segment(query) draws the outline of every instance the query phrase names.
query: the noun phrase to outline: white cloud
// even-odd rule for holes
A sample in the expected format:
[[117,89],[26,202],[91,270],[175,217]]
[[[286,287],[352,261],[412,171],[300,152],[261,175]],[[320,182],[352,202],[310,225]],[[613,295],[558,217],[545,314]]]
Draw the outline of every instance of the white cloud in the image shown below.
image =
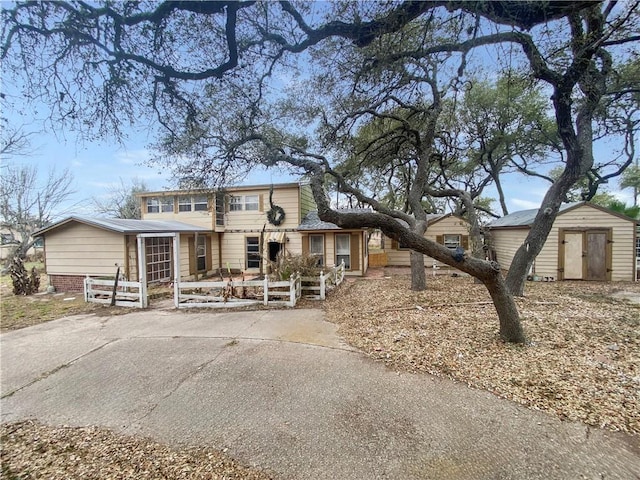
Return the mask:
[[509,201],[512,205],[520,209],[530,209],[539,208],[540,206],[540,202],[533,201],[529,200],[515,198],[511,198]]
[[123,164],[138,165],[143,163],[147,161],[150,157],[149,151],[146,149],[138,149],[134,150],[128,150],[117,152],[115,155],[117,162]]

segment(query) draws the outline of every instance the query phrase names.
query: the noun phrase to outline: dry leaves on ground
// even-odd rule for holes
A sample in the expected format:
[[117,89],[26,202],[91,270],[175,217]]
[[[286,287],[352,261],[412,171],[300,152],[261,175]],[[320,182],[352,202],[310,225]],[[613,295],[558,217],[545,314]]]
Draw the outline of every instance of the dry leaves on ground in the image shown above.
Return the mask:
[[640,291],[640,285],[629,283],[596,284],[580,282],[527,283],[525,297],[517,301],[530,344],[523,346],[506,344],[498,339],[498,319],[486,289],[468,277],[439,276],[429,278],[426,292],[410,292],[410,277],[406,274],[379,279],[359,279],[346,285],[326,303],[327,319],[339,325],[339,333],[351,344],[395,369],[450,377],[476,388],[484,389],[532,408],[551,412],[563,418],[581,421],[590,425],[640,434],[640,306],[610,296],[617,290]]
[[48,427],[29,421],[1,425],[0,456],[2,467],[0,478],[28,480],[45,478],[50,480],[123,478],[138,479],[237,479],[262,480],[272,478],[264,472],[240,465],[217,450],[202,448],[174,449],[143,438],[119,435],[107,429],[95,427],[72,428],[68,427]]

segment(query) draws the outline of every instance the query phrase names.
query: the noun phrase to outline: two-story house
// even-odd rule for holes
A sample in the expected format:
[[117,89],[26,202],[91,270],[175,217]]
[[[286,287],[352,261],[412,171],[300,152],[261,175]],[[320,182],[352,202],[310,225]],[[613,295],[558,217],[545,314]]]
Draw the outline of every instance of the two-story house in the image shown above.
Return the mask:
[[180,279],[197,279],[222,273],[242,271],[251,276],[268,273],[269,263],[280,254],[311,254],[317,256],[319,265],[330,267],[345,262],[348,275],[363,275],[368,267],[367,236],[365,229],[343,230],[335,225],[319,221],[310,187],[306,184],[289,183],[285,184],[230,187],[217,191],[206,190],[147,192],[138,195],[142,209],[142,220],[104,219],[72,216],[36,233],[45,240],[46,271],[51,285],[62,291],[82,291],[83,277],[113,277],[118,267],[121,275],[132,280],[140,279],[139,265],[145,265],[146,282],[172,281],[177,267]]

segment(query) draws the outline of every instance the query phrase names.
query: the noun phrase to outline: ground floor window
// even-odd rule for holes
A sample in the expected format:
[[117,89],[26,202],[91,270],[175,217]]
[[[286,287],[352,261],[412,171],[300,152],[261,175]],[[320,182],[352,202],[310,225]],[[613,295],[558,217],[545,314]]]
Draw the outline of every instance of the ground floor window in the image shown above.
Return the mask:
[[324,235],[309,235],[310,250],[310,254],[317,258],[317,266],[324,266]]
[[256,268],[260,268],[260,254],[259,237],[246,237],[246,268],[249,269]]
[[445,234],[444,237],[444,245],[448,248],[453,250],[460,246],[461,246],[461,235],[457,234]]
[[197,271],[206,271],[206,236],[197,236],[196,254],[197,262]]
[[335,234],[336,252],[336,265],[340,265],[344,261],[345,266],[346,270],[351,268],[350,255],[350,234]]
[[166,281],[171,279],[171,255],[172,245],[170,237],[145,238],[147,273],[147,281],[151,282]]

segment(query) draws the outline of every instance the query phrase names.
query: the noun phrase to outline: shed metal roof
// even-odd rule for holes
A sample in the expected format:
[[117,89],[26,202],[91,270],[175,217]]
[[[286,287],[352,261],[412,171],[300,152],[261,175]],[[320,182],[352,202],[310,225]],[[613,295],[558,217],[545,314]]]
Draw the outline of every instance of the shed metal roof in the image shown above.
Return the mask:
[[[488,224],[488,228],[530,226],[533,222],[539,209],[529,209],[515,212],[495,220]],[[559,209],[559,214],[568,209],[570,209],[578,206],[586,202],[572,202],[574,203],[563,204]]]
[[67,223],[74,221],[103,229],[125,234],[152,233],[177,233],[208,232],[212,230],[210,229],[181,222],[173,221],[140,220],[130,219],[100,218],[80,216],[71,216],[61,221],[34,233],[34,236],[40,236]]

